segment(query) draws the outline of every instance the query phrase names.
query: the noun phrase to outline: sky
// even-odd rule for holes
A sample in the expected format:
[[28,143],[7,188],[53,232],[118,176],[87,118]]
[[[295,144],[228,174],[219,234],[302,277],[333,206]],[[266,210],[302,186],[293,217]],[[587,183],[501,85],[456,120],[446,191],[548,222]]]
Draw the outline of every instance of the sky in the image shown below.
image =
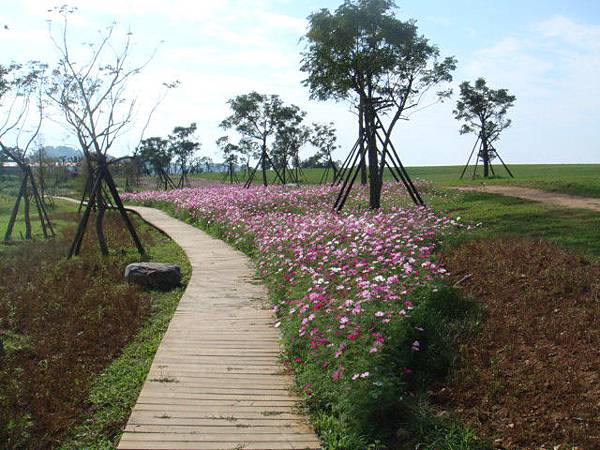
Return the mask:
[[[421,33],[439,47],[442,56],[454,56],[459,60],[453,83],[455,95],[445,102],[423,109],[395,127],[394,142],[404,163],[411,166],[464,164],[474,141],[473,136],[459,136],[459,124],[452,115],[460,82],[485,77],[491,87],[507,89],[518,98],[509,115],[513,122],[496,147],[505,161],[515,163],[600,163],[600,3],[596,0],[518,0],[489,1],[467,0],[397,0],[397,15],[401,20],[415,19]],[[145,136],[166,136],[176,126],[197,122],[201,153],[218,161],[222,158],[215,144],[216,139],[226,133],[218,125],[229,113],[227,100],[237,95],[254,91],[280,95],[284,101],[295,104],[307,111],[307,122],[335,122],[340,147],[334,156],[343,160],[357,137],[356,117],[345,103],[311,101],[302,81],[306,75],[299,70],[308,14],[322,8],[335,9],[342,0],[87,0],[70,2],[79,9],[70,19],[69,38],[76,55],[85,52],[84,42],[97,41],[101,30],[116,21],[115,45],[122,42],[127,32],[132,32],[131,64],[143,61],[156,50],[156,55],[131,86],[130,96],[138,98],[137,123],[110,152],[118,157],[131,152],[139,138],[149,110],[162,92],[162,83],[178,80],[182,83],[161,102],[146,130]],[[57,17],[48,12],[58,2],[45,0],[3,0],[0,12],[0,64],[40,60],[55,65],[57,53],[50,40],[49,19],[53,30],[57,30]],[[43,124],[43,138],[47,145],[75,145],[76,141],[57,116]],[[310,154],[310,148],[305,148],[303,156]]]

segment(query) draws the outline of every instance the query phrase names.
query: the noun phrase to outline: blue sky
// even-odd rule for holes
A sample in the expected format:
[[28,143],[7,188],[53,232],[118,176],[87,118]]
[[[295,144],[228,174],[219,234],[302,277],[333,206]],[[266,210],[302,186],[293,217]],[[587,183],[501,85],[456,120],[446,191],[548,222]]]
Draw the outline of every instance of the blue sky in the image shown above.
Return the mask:
[[[96,38],[95,30],[115,21],[122,32],[134,32],[134,58],[142,59],[161,41],[157,55],[132,88],[132,94],[140,98],[139,122],[153,102],[163,81],[181,79],[181,87],[170,93],[153,118],[146,135],[165,135],[176,125],[197,121],[204,154],[220,159],[213,141],[224,133],[217,125],[228,114],[226,99],[252,90],[277,94],[308,111],[308,121],[335,121],[341,148],[336,154],[341,160],[356,138],[355,118],[344,104],[311,102],[301,82],[303,75],[299,70],[300,39],[306,27],[306,17],[317,8],[336,8],[341,1],[243,0],[89,0],[71,3],[79,7],[78,15],[72,23],[71,36],[76,47],[83,41]],[[455,55],[459,62],[454,84],[484,76],[492,86],[507,88],[518,97],[512,113],[513,127],[507,130],[498,147],[506,162],[537,163],[600,162],[600,15],[600,2],[588,0],[506,0],[501,2],[422,0],[397,1],[399,18],[415,18],[422,33],[439,46],[443,55]],[[472,145],[472,137],[458,135],[459,126],[451,114],[455,100],[432,106],[398,125],[394,139],[407,165],[438,165],[463,163]],[[57,2],[47,0],[4,0],[0,13],[0,44],[3,64],[13,60],[41,59],[52,63],[55,54],[48,40],[47,10]],[[74,143],[73,137],[56,123],[48,120],[43,131],[46,142],[51,145]],[[139,136],[139,126],[120,142],[112,153],[123,154],[129,152]]]

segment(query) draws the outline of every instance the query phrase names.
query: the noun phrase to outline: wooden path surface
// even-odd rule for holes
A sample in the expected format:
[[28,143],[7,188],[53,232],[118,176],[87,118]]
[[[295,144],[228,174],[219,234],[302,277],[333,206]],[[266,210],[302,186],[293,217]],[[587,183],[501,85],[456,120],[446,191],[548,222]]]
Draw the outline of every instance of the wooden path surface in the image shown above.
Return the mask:
[[284,375],[279,360],[278,331],[272,326],[273,318],[266,302],[267,294],[264,287],[254,281],[255,268],[246,256],[198,229],[168,216],[163,212],[152,208],[132,207],[146,220],[169,235],[187,254],[193,269],[192,277],[156,354],[151,368],[120,442],[119,449],[265,449],[319,449],[321,444],[297,407],[298,399],[289,391],[292,381],[288,375]]

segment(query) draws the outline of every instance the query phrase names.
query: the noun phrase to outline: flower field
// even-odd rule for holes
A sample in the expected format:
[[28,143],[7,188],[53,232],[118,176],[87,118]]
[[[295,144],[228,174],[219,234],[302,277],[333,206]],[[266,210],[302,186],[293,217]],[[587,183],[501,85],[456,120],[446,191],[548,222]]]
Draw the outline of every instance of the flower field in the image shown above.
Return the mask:
[[[126,200],[164,208],[212,233],[254,256],[261,276],[270,286],[276,319],[273,325],[283,332],[284,364],[294,370],[299,388],[304,391],[316,425],[329,448],[362,448],[379,440],[388,440],[387,429],[394,435],[412,389],[430,378],[443,373],[448,364],[448,337],[444,335],[444,326],[464,304],[443,286],[448,274],[436,255],[437,241],[459,227],[458,223],[427,208],[406,208],[390,205],[376,212],[364,209],[361,190],[349,202],[350,207],[340,216],[330,211],[336,191],[328,187],[283,188],[277,187],[244,189],[220,185],[195,189],[127,194]],[[385,197],[403,199],[403,191],[385,192]]]

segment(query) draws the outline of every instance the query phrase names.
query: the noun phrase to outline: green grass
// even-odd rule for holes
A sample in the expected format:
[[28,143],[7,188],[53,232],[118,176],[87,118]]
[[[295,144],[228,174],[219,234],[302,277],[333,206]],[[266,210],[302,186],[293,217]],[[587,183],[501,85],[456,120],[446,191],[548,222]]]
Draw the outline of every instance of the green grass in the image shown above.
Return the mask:
[[[459,179],[464,166],[446,166],[408,167],[407,171],[414,180],[426,180],[440,186],[476,185],[481,184],[509,184],[528,187],[580,196],[600,197],[600,164],[520,164],[522,165],[508,165],[515,178],[511,179],[503,168],[497,167],[496,172],[497,176],[485,180],[479,175],[476,179],[471,179],[472,167],[465,175],[464,180]],[[303,169],[304,176],[302,182],[309,184],[318,184],[325,169]],[[192,178],[205,179],[220,182],[223,178],[223,174],[217,173],[194,174]],[[268,177],[270,183],[275,179],[275,173],[269,170]],[[261,178],[258,172],[254,181],[260,184]],[[388,171],[385,176],[388,181],[392,179]],[[481,174],[480,167],[478,173]]]
[[468,171],[463,180],[459,178],[463,168],[459,166],[431,167],[415,167],[407,169],[412,177],[431,181],[436,184],[449,186],[456,185],[500,184],[521,186],[574,195],[594,197],[600,197],[600,164],[532,164],[530,165],[510,165],[509,167],[515,178],[510,178],[504,169],[498,168],[497,173],[498,177],[484,179],[480,176],[475,179],[471,179],[472,171]]
[[[75,206],[71,203],[59,200],[55,200],[53,206],[49,205],[47,210],[57,233],[73,223],[64,219],[63,214],[73,213]],[[14,205],[15,199],[0,192],[0,239],[1,241],[4,237],[12,210]],[[20,208],[14,225],[12,236],[12,241],[17,241],[22,240],[25,233],[25,225],[23,215],[23,203],[21,202]],[[38,216],[37,210],[32,203],[30,211],[30,215],[32,228],[32,234],[34,238],[43,238],[42,230]]]
[[455,217],[461,217],[462,222],[480,224],[477,231],[462,236],[490,237],[509,234],[547,240],[595,258],[600,258],[600,213],[581,209],[559,208],[517,198],[485,193],[447,191],[441,195],[431,195],[425,198],[434,209],[448,212]]
[[112,362],[97,378],[93,383],[88,402],[91,415],[81,426],[71,430],[69,439],[61,445],[60,449],[107,449],[116,447],[122,433],[122,427],[129,416],[138,396],[151,365],[154,356],[182,295],[191,274],[191,267],[183,250],[167,237],[161,234],[154,246],[148,249],[149,257],[155,261],[167,261],[181,266],[184,286],[168,292],[151,291],[152,307],[152,314],[135,337],[123,351],[122,355]]

